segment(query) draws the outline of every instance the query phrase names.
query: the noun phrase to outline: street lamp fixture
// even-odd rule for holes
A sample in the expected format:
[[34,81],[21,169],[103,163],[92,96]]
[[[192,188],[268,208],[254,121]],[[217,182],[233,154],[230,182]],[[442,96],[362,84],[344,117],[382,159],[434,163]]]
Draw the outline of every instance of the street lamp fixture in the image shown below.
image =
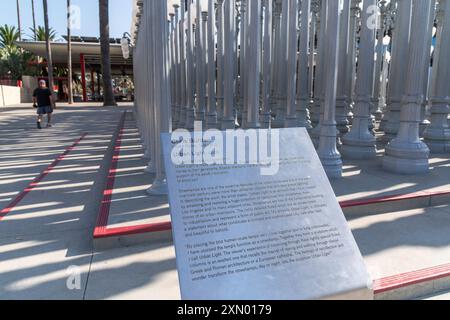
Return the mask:
[[120,42],[121,44],[122,52],[124,59],[129,59],[130,55],[131,36],[128,32],[125,32]]

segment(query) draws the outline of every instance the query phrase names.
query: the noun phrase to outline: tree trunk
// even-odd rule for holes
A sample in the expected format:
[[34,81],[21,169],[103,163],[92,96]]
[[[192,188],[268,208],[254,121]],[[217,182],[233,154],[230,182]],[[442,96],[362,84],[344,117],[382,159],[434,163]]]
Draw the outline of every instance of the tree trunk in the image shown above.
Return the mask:
[[35,0],[31,0],[32,11],[33,27],[34,41],[37,41],[36,28],[35,12],[34,1]]
[[102,62],[102,66],[103,84],[104,106],[116,106],[115,98],[113,92],[111,71],[110,54],[109,24],[109,9],[108,11],[109,4],[109,0],[99,0],[100,31],[101,53]]
[[48,0],[43,0],[44,17],[45,29],[46,46],[47,54],[48,79],[49,81],[49,88],[53,95],[53,69],[52,56],[50,39],[49,34],[48,8],[47,1]]
[[69,104],[73,104],[73,98],[72,77],[72,57],[71,36],[71,7],[71,0],[67,0],[67,25],[68,31],[67,29],[68,43],[68,102]]
[[17,10],[18,27],[19,33],[19,40],[22,41],[22,33],[21,24],[20,11],[20,7],[19,0],[16,0]]

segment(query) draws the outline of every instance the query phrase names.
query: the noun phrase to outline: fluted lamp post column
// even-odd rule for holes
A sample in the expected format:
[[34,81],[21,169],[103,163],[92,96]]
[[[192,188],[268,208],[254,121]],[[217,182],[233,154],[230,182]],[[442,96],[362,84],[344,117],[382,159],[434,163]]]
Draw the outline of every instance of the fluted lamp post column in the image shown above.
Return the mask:
[[350,22],[349,31],[348,54],[346,64],[347,72],[348,76],[346,80],[347,104],[346,102],[347,111],[346,109],[347,119],[351,125],[353,121],[354,93],[355,86],[356,80],[356,69],[357,53],[356,40],[358,32],[357,33],[358,18],[361,12],[359,6],[362,0],[351,0]]
[[159,138],[161,133],[166,133],[171,131],[170,96],[170,86],[168,64],[167,43],[167,25],[166,21],[167,13],[167,1],[151,1],[152,12],[151,15],[152,26],[151,30],[154,36],[154,46],[158,48],[155,52],[154,58],[155,66],[154,79],[155,97],[156,133],[157,133],[155,141],[156,151],[155,163],[156,167],[156,176],[151,187],[146,191],[151,195],[167,195],[168,191],[163,159],[161,141]]
[[145,47],[143,60],[145,58],[144,69],[143,67],[146,86],[144,90],[145,107],[147,111],[149,134],[150,161],[144,171],[152,174],[156,172],[157,154],[157,142],[154,138],[157,134],[157,124],[158,120],[156,118],[155,91],[155,80],[154,76],[155,68],[154,64],[155,52],[155,47],[152,45],[154,41],[154,34],[152,31],[152,15],[153,5],[147,2],[144,6],[145,17],[143,17],[145,22],[142,31],[145,35],[143,41]]
[[371,13],[369,7],[376,5],[376,0],[363,0],[363,9],[361,15],[362,24],[361,29],[360,52],[358,62],[357,78],[355,92],[355,101],[353,125],[350,131],[343,138],[343,144],[341,148],[341,153],[345,158],[354,159],[368,159],[376,157],[377,152],[376,147],[376,139],[369,130],[369,126],[371,99],[373,88],[374,52],[375,48],[374,43],[374,26],[369,23]]
[[429,163],[428,159],[430,151],[425,143],[420,140],[419,133],[419,124],[421,120],[421,106],[424,98],[423,93],[423,81],[425,76],[422,72],[424,63],[428,63],[427,57],[430,51],[426,45],[429,35],[429,16],[431,13],[433,3],[429,1],[417,0],[412,0],[412,15],[411,32],[412,36],[410,41],[410,45],[408,59],[408,66],[406,76],[406,84],[402,103],[400,119],[400,127],[396,138],[389,143],[386,147],[386,154],[383,160],[383,166],[386,170],[403,174],[415,174],[428,172],[429,168]]
[[[148,79],[148,73],[144,72],[145,73],[141,73],[142,84],[145,89],[141,92],[143,121],[142,122],[142,138],[145,151],[143,157],[145,160],[149,160],[153,157],[151,146],[152,142],[151,137],[152,135],[151,126],[153,119],[150,111],[151,107],[148,102],[149,98],[149,93],[152,90],[149,87],[152,79]],[[148,37],[148,32],[147,28],[148,18],[146,14],[149,9],[149,5],[144,5],[142,8],[143,12],[142,14],[140,23],[142,27],[139,35],[141,50],[143,65],[144,70],[149,67],[149,58],[150,52],[146,40]]]
[[175,23],[175,14],[172,10],[169,14],[170,19],[169,22],[169,40],[168,42],[170,58],[170,82],[171,96],[172,118],[172,126],[176,128],[178,121],[177,116],[178,116],[176,104],[177,99],[176,98],[176,66],[175,43],[174,29]]
[[[275,115],[275,119],[271,120],[271,126],[274,127],[274,120],[280,116],[279,105],[280,107],[279,99],[281,95],[280,90],[281,65],[281,26],[282,0],[273,0],[273,30],[272,61],[271,66],[272,70],[271,81],[271,113]],[[281,121],[278,121],[279,126]]]
[[247,72],[247,61],[246,57],[248,46],[248,38],[247,34],[249,26],[248,15],[249,11],[249,7],[251,0],[240,0],[240,27],[239,34],[240,38],[239,43],[239,73],[237,91],[238,93],[236,102],[238,110],[238,118],[241,117],[241,127],[246,128],[247,126],[248,110],[247,112],[248,102],[248,97],[247,93],[248,89]]
[[[388,79],[390,82],[391,74],[391,52],[388,51],[388,47],[392,42],[392,38],[390,35],[386,35],[383,40],[384,50],[384,55],[382,77],[380,104],[380,108],[382,111],[382,117],[379,126],[379,131],[384,132],[388,119],[389,114],[387,106],[388,96]],[[385,18],[385,30],[392,32],[395,28],[396,4],[396,2],[392,2],[386,7]]]
[[311,14],[310,37],[310,44],[309,67],[309,76],[308,74],[309,82],[309,92],[310,96],[309,105],[309,118],[312,127],[313,122],[312,119],[312,115],[314,103],[315,82],[316,68],[316,34],[318,26],[318,13],[320,10],[320,0],[311,0]]
[[175,25],[173,30],[174,44],[174,78],[173,85],[175,86],[174,90],[175,94],[174,101],[175,99],[175,112],[176,114],[174,124],[175,127],[178,128],[180,127],[181,119],[181,103],[180,84],[180,80],[181,76],[180,71],[180,64],[179,41],[179,30],[178,32],[179,24],[179,5],[175,4],[173,5],[174,11]]
[[[450,42],[440,35],[439,39],[440,43],[438,47],[439,52],[435,52],[435,57],[438,56],[438,60],[433,62],[437,64],[434,70],[436,73],[436,79],[431,97],[431,124],[424,132],[425,141],[432,153],[437,153],[441,154],[450,152],[450,130],[448,120],[448,116],[450,112],[450,73],[447,66],[448,62],[447,58],[450,57]],[[439,28],[442,35],[450,35],[450,0],[440,0],[440,8],[443,14],[442,27]]]
[[[310,48],[310,28],[311,6],[311,0],[301,0],[300,33],[300,48],[299,59],[297,69],[297,124],[299,127],[303,127],[309,130],[312,128],[309,118],[309,112],[308,108],[310,97],[309,83],[310,81],[308,64],[309,66],[309,55],[314,55],[314,45]],[[313,63],[311,63],[310,68],[313,68]]]
[[273,0],[264,0],[264,8],[265,6],[264,15],[263,56],[263,65],[262,69],[263,79],[262,98],[262,102],[263,106],[261,116],[261,127],[266,128],[270,128],[271,118],[271,107],[270,100],[271,78],[272,48],[272,26]]
[[439,67],[440,51],[440,47],[442,42],[443,34],[443,24],[444,12],[445,2],[439,2],[436,14],[436,22],[437,26],[436,31],[436,44],[434,49],[433,58],[433,66],[431,84],[430,83],[431,89],[431,95],[433,95],[436,87],[437,81],[437,77],[438,73],[437,70]]
[[218,124],[217,120],[216,93],[216,49],[215,32],[216,28],[215,9],[215,0],[208,0],[208,29],[207,33],[208,45],[208,60],[207,64],[208,72],[208,90],[207,115],[207,119],[206,123],[208,129],[217,128]]
[[325,91],[325,76],[326,72],[325,65],[326,61],[325,54],[325,42],[327,39],[327,23],[328,23],[326,15],[327,14],[325,0],[321,0],[320,13],[320,19],[318,35],[317,62],[316,73],[314,102],[313,113],[311,119],[315,126],[310,133],[311,138],[315,147],[318,148],[321,130],[321,126],[323,121],[324,101]]
[[387,110],[386,113],[387,121],[384,126],[385,135],[383,136],[383,140],[387,142],[394,138],[398,131],[400,119],[401,101],[405,86],[405,75],[407,71],[407,60],[409,45],[411,34],[411,10],[412,4],[411,0],[397,0],[397,9],[396,20],[394,25],[391,70],[388,88]]
[[[422,82],[424,99],[421,108],[421,121],[419,125],[419,134],[422,138],[426,128],[431,124],[427,116],[430,103],[430,85],[431,77],[430,79],[431,65],[431,49],[425,57],[427,63],[423,63],[423,73],[424,77]],[[427,0],[431,2],[431,14],[430,12],[427,28],[429,36],[425,44],[426,47],[431,48],[432,44],[432,39],[433,29],[435,21],[436,5],[436,0]]]
[[333,0],[324,0],[323,5],[327,6],[326,12],[327,28],[326,32],[327,36],[324,45],[325,62],[324,95],[324,113],[321,128],[319,145],[318,150],[318,154],[321,160],[323,166],[327,174],[330,179],[342,177],[342,162],[341,157],[337,148],[337,134],[335,117],[338,64],[339,40],[340,12],[340,6],[339,1]]
[[275,128],[281,128],[285,126],[287,107],[287,62],[288,58],[287,53],[287,41],[288,19],[289,12],[288,11],[288,0],[280,0],[281,8],[281,18],[279,38],[278,57],[278,66],[277,89],[277,111],[276,116],[271,125]]
[[202,29],[201,38],[202,52],[201,50],[202,56],[202,63],[201,67],[203,91],[203,106],[200,112],[201,116],[197,118],[200,118],[206,125],[206,120],[208,100],[208,86],[207,88],[208,80],[208,40],[207,36],[208,32],[208,17],[207,4],[207,0],[203,0],[204,2],[202,9]]
[[261,1],[253,1],[249,0],[248,14],[249,22],[247,33],[249,44],[247,53],[248,57],[252,57],[252,59],[248,59],[246,69],[248,73],[247,77],[248,81],[246,88],[247,90],[246,94],[248,98],[246,100],[248,104],[246,108],[247,112],[247,128],[251,128],[253,129],[260,128],[259,116],[260,98],[260,60],[258,57],[261,50],[261,43],[260,30],[261,26],[260,21]]
[[321,16],[322,0],[312,0],[312,10],[314,25],[315,33],[311,35],[314,39],[313,45],[315,44],[312,57],[310,57],[310,61],[315,68],[311,71],[310,78],[313,84],[311,93],[310,110],[310,119],[313,127],[316,127],[319,122],[320,112],[320,105],[319,98],[321,70],[320,57],[319,55],[321,50],[321,42],[322,37],[321,30]]
[[185,0],[181,0],[181,19],[179,23],[179,37],[180,59],[180,79],[179,83],[180,105],[180,121],[179,128],[186,128],[187,124],[187,111],[188,107],[187,103],[187,94],[186,90],[187,76],[186,53],[186,16],[185,5],[187,1]]
[[204,41],[204,25],[206,25],[207,13],[203,9],[201,0],[196,0],[196,18],[195,41],[196,45],[195,48],[195,53],[196,65],[195,69],[196,77],[196,107],[195,120],[204,122],[206,113],[206,105],[205,107],[206,99],[206,93],[205,86],[206,82],[205,78],[206,54],[206,44]]
[[192,0],[187,0],[188,4],[187,17],[187,34],[186,57],[186,96],[187,103],[186,114],[186,129],[190,130],[194,130],[195,112],[196,112],[194,95],[195,91],[195,80],[194,59],[193,55],[194,45],[193,35],[192,6]]
[[223,94],[224,90],[224,25],[223,8],[223,4],[224,0],[217,0],[217,86],[217,104],[218,122],[217,126],[219,127],[223,117],[224,107],[224,98]]
[[387,87],[387,83],[389,75],[390,59],[390,55],[387,50],[391,40],[389,36],[385,36],[383,40],[383,49],[381,77],[380,90],[378,106],[379,113],[377,110],[376,115],[378,113],[382,114],[379,117],[380,122],[379,126],[378,131],[384,131],[384,127],[387,121],[386,115],[385,111],[386,111]]
[[235,30],[234,26],[235,22],[235,0],[224,0],[223,4],[224,10],[224,109],[222,121],[222,129],[235,129],[235,120],[234,113],[235,101],[234,90],[235,84],[234,77],[235,73],[234,66],[235,61],[234,56],[234,48]]
[[374,93],[373,97],[374,107],[374,115],[376,120],[379,121],[382,119],[382,111],[380,101],[381,94],[382,76],[384,70],[383,68],[385,60],[384,56],[385,54],[385,43],[386,19],[388,7],[387,4],[387,0],[379,0],[380,20],[380,25],[377,32],[376,60],[375,69]]
[[347,96],[348,92],[346,85],[346,80],[354,75],[348,73],[347,64],[348,60],[349,48],[348,44],[349,40],[350,16],[350,0],[343,0],[343,8],[341,16],[339,38],[340,36],[339,51],[339,59],[337,92],[336,109],[336,117],[337,127],[340,133],[344,134],[349,131],[347,114],[348,106],[347,107],[348,100]]
[[309,35],[310,42],[309,47],[309,56],[308,85],[309,100],[308,103],[308,121],[310,126],[308,129],[309,132],[312,128],[312,109],[310,109],[314,106],[315,74],[315,67],[316,39],[317,17],[317,4],[318,0],[311,0],[311,19]]
[[296,76],[297,58],[297,46],[298,10],[297,0],[286,0],[285,2],[288,6],[288,12],[287,47],[287,74],[285,75],[287,78],[287,112],[286,116],[285,127],[298,127],[297,118],[296,93],[296,82],[297,74]]

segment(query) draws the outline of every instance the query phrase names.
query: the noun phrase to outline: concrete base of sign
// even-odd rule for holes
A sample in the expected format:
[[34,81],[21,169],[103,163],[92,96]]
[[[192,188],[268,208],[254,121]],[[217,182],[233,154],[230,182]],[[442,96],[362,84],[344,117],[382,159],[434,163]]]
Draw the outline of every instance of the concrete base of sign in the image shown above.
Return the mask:
[[362,288],[353,291],[336,295],[324,298],[321,300],[374,300],[374,292],[372,289]]

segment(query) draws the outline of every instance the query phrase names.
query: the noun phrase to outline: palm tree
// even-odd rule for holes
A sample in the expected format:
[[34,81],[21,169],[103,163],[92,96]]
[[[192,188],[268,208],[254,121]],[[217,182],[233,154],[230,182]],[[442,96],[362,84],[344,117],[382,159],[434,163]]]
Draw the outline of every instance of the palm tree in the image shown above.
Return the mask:
[[5,26],[0,26],[0,48],[8,49],[16,46],[15,42],[20,39],[19,31],[13,26],[3,25]]
[[[32,11],[33,27],[33,31],[35,32],[36,28],[35,13],[34,0],[31,0]],[[37,33],[34,33],[34,41],[37,41],[36,34]]]
[[19,39],[20,41],[22,40],[21,31],[21,24],[20,11],[20,7],[19,0],[16,0],[17,10],[18,26],[19,35]]
[[116,106],[115,98],[113,92],[111,70],[110,49],[109,26],[109,0],[99,0],[99,9],[100,31],[101,52],[102,64],[103,83],[104,99],[104,106]]
[[71,1],[67,0],[67,24],[68,32],[67,30],[68,44],[68,102],[69,104],[73,104],[73,97],[72,78],[72,58],[71,37],[71,20],[70,22],[71,16],[70,8],[71,6]]
[[52,93],[53,93],[53,68],[52,57],[50,37],[49,28],[48,13],[48,9],[47,0],[43,0],[44,18],[45,28],[45,32],[47,55],[48,77],[49,83],[49,87]]
[[[46,41],[46,32],[45,27],[41,26],[36,27],[38,28],[30,28],[30,29],[33,34],[32,36],[28,36],[32,39],[36,41]],[[54,41],[55,40],[57,36],[57,32],[52,28],[50,26],[49,31],[49,37],[50,41]]]

